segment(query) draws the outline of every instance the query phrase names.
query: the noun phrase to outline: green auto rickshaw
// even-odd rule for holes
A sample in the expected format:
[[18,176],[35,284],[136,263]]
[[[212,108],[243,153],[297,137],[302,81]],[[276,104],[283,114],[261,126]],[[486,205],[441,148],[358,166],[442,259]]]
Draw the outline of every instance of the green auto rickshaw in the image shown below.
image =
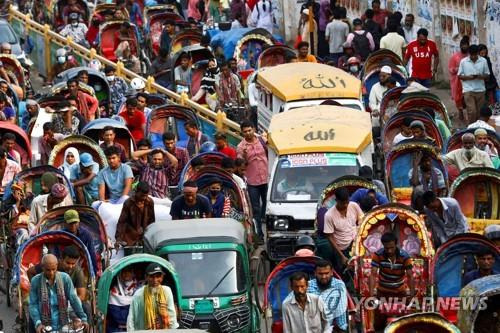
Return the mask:
[[153,253],[166,259],[173,265],[181,284],[182,296],[179,303],[181,311],[180,327],[185,328],[202,329],[212,332],[230,333],[235,332],[258,332],[260,327],[258,311],[255,304],[252,300],[252,281],[250,272],[249,257],[246,232],[242,223],[230,218],[214,218],[210,219],[201,219],[166,221],[158,221],[148,227],[144,236],[144,250],[149,253]]
[[[140,253],[142,254],[135,254],[122,258],[107,268],[103,273],[98,283],[97,304],[97,332],[108,332],[108,325],[112,326],[116,330],[117,328],[124,332],[126,331],[126,320],[119,325],[117,325],[116,317],[111,313],[112,311],[119,312],[122,318],[128,316],[128,306],[113,301],[111,297],[111,288],[117,288],[119,289],[123,287],[118,286],[118,275],[126,268],[131,268],[137,288],[144,284],[146,267],[151,263],[157,263],[162,267],[165,274],[163,284],[171,288],[177,310],[179,309],[179,303],[181,292],[178,276],[172,264],[160,257],[154,255]],[[177,311],[178,322],[180,319],[180,311]]]

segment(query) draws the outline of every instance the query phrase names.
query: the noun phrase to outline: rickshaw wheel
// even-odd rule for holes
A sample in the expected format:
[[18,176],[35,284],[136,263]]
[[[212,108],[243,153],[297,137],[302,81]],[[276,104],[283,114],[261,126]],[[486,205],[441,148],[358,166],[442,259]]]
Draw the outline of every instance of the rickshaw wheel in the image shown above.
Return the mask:
[[251,269],[253,274],[254,295],[256,303],[261,314],[263,310],[263,304],[265,289],[264,291],[266,280],[270,273],[270,263],[267,257],[266,253],[263,249],[259,248],[252,257]]

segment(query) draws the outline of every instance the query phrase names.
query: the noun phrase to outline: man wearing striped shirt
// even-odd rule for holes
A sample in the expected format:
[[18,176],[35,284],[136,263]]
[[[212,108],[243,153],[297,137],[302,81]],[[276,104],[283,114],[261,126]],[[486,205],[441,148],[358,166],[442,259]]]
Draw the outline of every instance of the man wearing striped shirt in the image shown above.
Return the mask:
[[[170,172],[175,172],[178,164],[177,158],[168,152],[168,151],[160,149],[155,149],[150,152],[151,158],[151,163],[143,168],[141,171],[140,180],[149,184],[151,191],[151,196],[162,199],[167,198],[169,194],[168,191]],[[164,156],[166,156],[172,166],[171,168],[166,168],[164,165]]]
[[345,285],[343,281],[335,278],[333,276],[332,264],[328,261],[324,260],[317,260],[315,267],[315,278],[309,281],[307,293],[314,294],[320,296],[323,300],[328,311],[326,313],[327,319],[332,326],[337,328],[337,332],[342,331],[347,331],[348,326],[347,319],[347,293]]

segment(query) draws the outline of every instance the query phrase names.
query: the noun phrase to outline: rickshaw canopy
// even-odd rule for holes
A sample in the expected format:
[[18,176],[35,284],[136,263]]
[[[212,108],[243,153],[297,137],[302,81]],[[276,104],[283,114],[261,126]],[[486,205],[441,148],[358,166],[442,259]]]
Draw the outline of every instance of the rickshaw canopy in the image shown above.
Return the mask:
[[368,113],[357,111],[349,108],[334,106],[321,105],[294,109],[273,116],[269,129],[269,142],[272,148],[276,150],[279,155],[305,153],[333,152],[352,153],[361,153],[372,141],[372,130],[370,117]]
[[359,99],[361,95],[361,81],[355,77],[344,71],[335,67],[317,63],[310,63],[303,62],[299,63],[293,63],[283,64],[268,68],[264,71],[257,73],[257,83],[272,94],[285,102],[298,100],[313,99],[348,98]]
[[438,313],[430,312],[424,313],[416,313],[400,317],[393,321],[385,328],[384,333],[405,333],[414,330],[421,332],[452,333],[460,333],[460,330],[454,325]]
[[178,244],[190,244],[212,242],[226,242],[246,245],[245,229],[242,223],[230,218],[209,218],[207,219],[198,219],[165,221],[157,221],[149,226],[144,235],[144,244],[146,248],[154,252],[159,251],[163,246]]
[[97,307],[102,314],[106,315],[107,313],[110,290],[114,279],[119,273],[124,268],[134,264],[147,262],[160,264],[164,270],[170,274],[176,286],[170,286],[174,294],[178,300],[181,298],[181,292],[179,279],[174,267],[171,263],[161,257],[149,254],[132,254],[134,255],[127,256],[114,263],[105,270],[99,280],[98,284],[97,303]]
[[16,137],[15,146],[18,152],[20,153],[22,162],[24,164],[29,164],[31,161],[32,155],[30,139],[28,137],[25,131],[18,126],[9,122],[0,122],[0,134],[2,135],[7,132],[13,133]]

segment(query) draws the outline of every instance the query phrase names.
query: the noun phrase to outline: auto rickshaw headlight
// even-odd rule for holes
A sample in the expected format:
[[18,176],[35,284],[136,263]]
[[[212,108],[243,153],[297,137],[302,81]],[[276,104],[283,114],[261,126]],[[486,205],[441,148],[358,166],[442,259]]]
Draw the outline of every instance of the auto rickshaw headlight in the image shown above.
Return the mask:
[[233,314],[229,316],[227,320],[227,325],[232,329],[238,328],[240,326],[241,320],[239,316],[235,314]]
[[281,230],[285,231],[288,230],[289,226],[289,220],[285,218],[278,218],[273,222],[273,226],[275,230]]

